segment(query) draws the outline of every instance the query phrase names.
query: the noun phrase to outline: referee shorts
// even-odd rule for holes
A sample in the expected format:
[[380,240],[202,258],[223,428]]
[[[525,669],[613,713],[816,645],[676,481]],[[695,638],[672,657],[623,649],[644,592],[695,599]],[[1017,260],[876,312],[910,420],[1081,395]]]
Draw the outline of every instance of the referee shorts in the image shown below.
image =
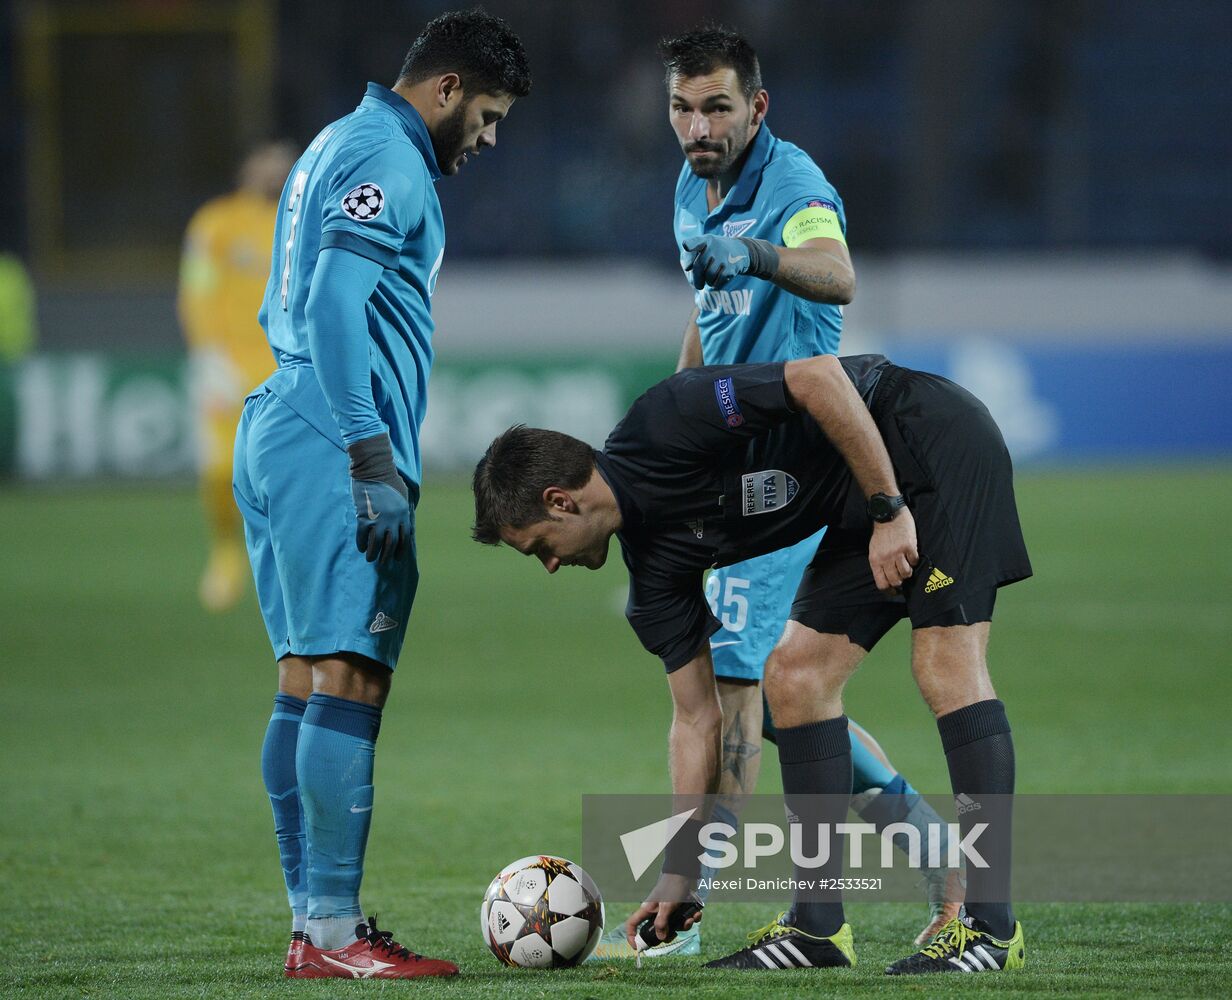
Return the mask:
[[1016,506],[1011,460],[999,430],[984,404],[968,391],[943,377],[890,365],[875,390],[870,410],[885,442],[900,487],[915,520],[920,559],[898,596],[878,592],[867,557],[872,528],[862,492],[853,484],[841,523],[830,527],[803,576],[793,602],[791,618],[819,632],[845,635],[868,650],[901,619],[909,618],[913,628],[966,624],[991,620],[997,588],[1032,576]]
[[325,656],[341,652],[355,652],[393,669],[401,651],[419,578],[412,536],[410,559],[370,564],[355,543],[356,524],[346,453],[308,423],[280,397],[263,385],[247,398],[235,442],[233,488],[244,522],[246,541],[262,614],[276,660],[288,655]]

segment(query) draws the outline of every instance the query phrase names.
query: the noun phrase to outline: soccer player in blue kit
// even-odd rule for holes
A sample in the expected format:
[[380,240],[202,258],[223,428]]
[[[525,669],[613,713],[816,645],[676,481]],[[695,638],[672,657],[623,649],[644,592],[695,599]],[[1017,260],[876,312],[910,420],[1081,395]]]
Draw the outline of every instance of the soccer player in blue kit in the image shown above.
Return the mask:
[[[838,352],[844,305],[853,299],[856,279],[846,243],[846,221],[842,200],[806,152],[774,136],[765,121],[770,103],[754,49],[743,37],[719,26],[705,26],[661,42],[669,100],[669,118],[686,159],[675,190],[674,232],[686,276],[695,290],[695,307],[687,324],[677,370],[705,365],[782,361]],[[821,532],[793,546],[709,572],[706,598],[723,627],[709,640],[723,713],[721,796],[715,818],[736,827],[742,795],[753,793],[759,772],[762,732],[774,738],[760,689],[765,662],[783,631],[799,581],[822,539]],[[873,736],[852,721],[853,807],[877,826],[906,821],[920,829],[924,844],[945,827],[941,819],[895,769]],[[924,871],[931,917],[916,939],[922,944],[957,914],[962,890],[952,872],[940,867]],[[647,955],[690,954],[699,951],[698,925]],[[605,937],[597,952],[604,959],[632,954],[618,929]]]
[[262,751],[262,772],[272,807],[292,918],[292,938],[284,972],[295,978],[400,978],[453,975],[455,964],[416,955],[362,914],[359,893],[372,810],[374,747],[418,583],[413,520],[421,473],[418,437],[433,357],[431,300],[444,254],[445,232],[434,183],[495,143],[496,126],[531,85],[522,43],[502,20],[477,9],[443,14],[430,22],[411,46],[393,89],[370,83],[357,110],[323,129],[292,169],[280,202],[270,276],[260,317],[279,367],[246,401],[235,448],[234,484],[263,616],[279,667],[278,693]]

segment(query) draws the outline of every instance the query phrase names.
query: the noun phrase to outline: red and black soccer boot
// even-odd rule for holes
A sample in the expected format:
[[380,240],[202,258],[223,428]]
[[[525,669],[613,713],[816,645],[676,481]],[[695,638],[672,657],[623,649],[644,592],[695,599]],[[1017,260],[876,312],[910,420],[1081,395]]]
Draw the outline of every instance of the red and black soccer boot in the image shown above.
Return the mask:
[[362,923],[356,927],[356,940],[343,948],[327,951],[316,948],[306,941],[297,978],[401,979],[429,976],[443,977],[457,974],[459,968],[452,962],[424,957],[413,952],[394,941],[391,932],[378,929],[374,917],[369,917],[366,925]]
[[284,964],[284,975],[289,978],[300,978],[307,964],[305,960],[305,950],[314,950],[305,933],[301,931],[293,931],[288,951]]

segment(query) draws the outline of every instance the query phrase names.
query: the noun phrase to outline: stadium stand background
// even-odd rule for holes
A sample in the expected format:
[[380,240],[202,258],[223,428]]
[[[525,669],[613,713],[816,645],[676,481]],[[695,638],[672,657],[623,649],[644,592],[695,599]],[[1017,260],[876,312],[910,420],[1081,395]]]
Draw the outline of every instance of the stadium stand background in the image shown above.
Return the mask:
[[[1061,460],[1099,455],[1228,454],[1232,431],[1222,388],[1232,376],[1232,130],[1232,90],[1225,64],[1232,47],[1232,7],[1217,2],[873,0],[605,4],[492,0],[525,39],[536,86],[500,130],[498,149],[439,185],[449,237],[437,306],[441,366],[430,418],[429,464],[462,467],[495,422],[535,414],[545,386],[573,388],[591,434],[603,432],[633,389],[669,369],[689,303],[670,237],[670,194],[681,160],[668,127],[655,39],[712,15],[741,29],[757,44],[771,98],[771,127],[811,151],[845,198],[860,288],[849,314],[843,350],[883,349],[906,361],[936,366],[997,399],[1018,456]],[[40,353],[0,375],[0,463],[23,477],[181,474],[189,459],[181,360],[172,300],[179,243],[187,218],[203,200],[226,189],[243,148],[261,137],[286,135],[300,144],[355,105],[367,79],[390,83],[412,36],[444,4],[377,0],[350,6],[319,2],[28,2],[15,6],[0,35],[0,181],[7,193],[0,245],[25,257],[38,283]],[[1152,386],[1127,420],[1126,397]]]

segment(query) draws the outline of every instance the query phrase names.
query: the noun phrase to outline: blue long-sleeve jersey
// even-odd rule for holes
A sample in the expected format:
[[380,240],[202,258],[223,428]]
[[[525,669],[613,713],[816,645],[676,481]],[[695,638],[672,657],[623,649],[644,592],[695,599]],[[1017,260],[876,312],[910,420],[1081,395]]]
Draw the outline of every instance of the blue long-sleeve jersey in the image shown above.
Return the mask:
[[[445,249],[444,223],[433,183],[441,176],[425,122],[408,102],[383,86],[371,84],[356,111],[326,127],[311,143],[290,173],[280,201],[270,277],[259,316],[280,369],[266,384],[311,425],[341,446],[388,430],[399,470],[416,485],[422,478],[418,434],[426,410],[427,382],[433,361],[431,300]],[[311,319],[340,315],[338,304],[368,285],[352,268],[322,268],[320,282],[338,282],[338,288],[314,286],[322,252],[334,248],[380,265],[379,278],[363,306],[366,331],[340,323],[333,329],[313,329]],[[310,298],[328,308],[308,309]]]

